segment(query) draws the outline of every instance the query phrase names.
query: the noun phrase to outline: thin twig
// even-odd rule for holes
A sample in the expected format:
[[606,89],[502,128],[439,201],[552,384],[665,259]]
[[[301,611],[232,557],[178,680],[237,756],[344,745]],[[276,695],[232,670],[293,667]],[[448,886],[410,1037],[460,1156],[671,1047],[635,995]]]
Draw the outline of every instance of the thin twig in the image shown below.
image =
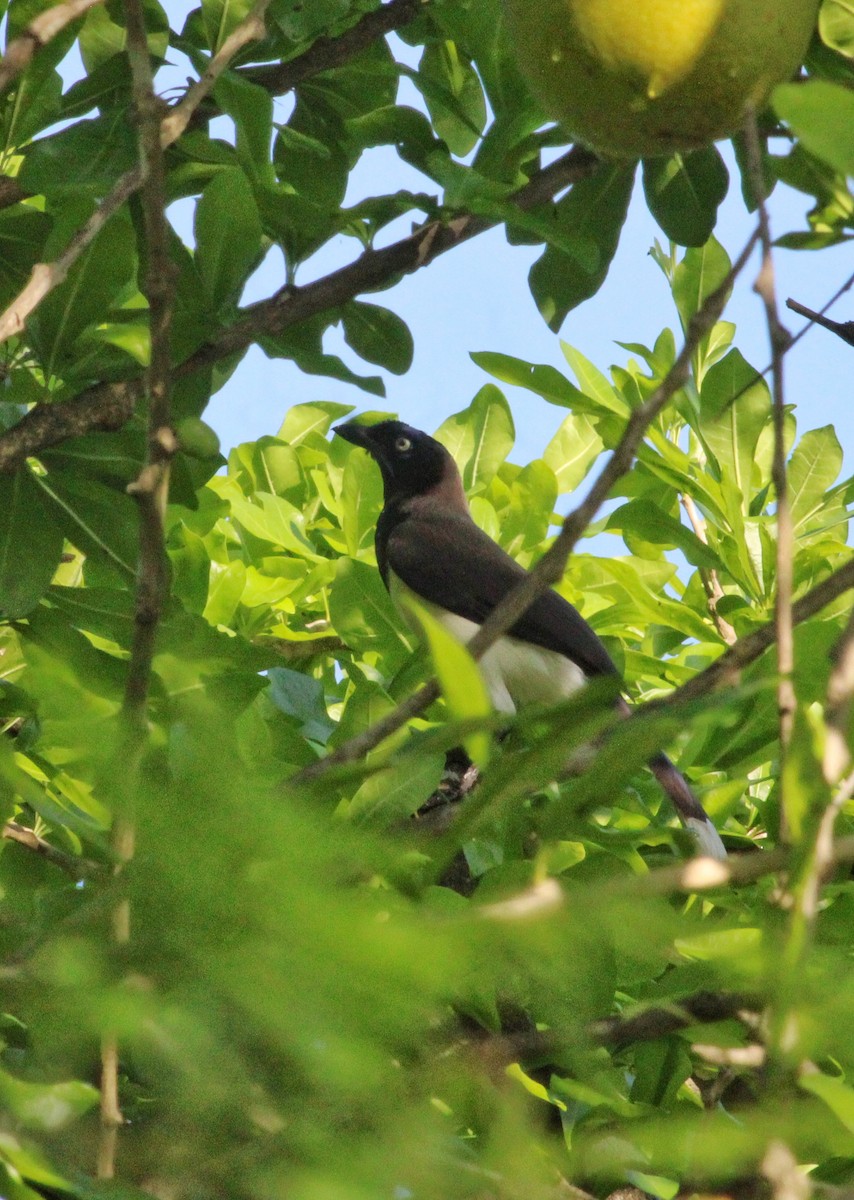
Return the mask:
[[[210,344],[200,348],[179,369],[183,376],[246,348],[262,334],[280,332],[324,311],[337,308],[364,291],[386,286],[398,276],[426,267],[438,255],[494,226],[499,220],[462,215],[447,223],[431,222],[400,241],[379,250],[368,250],[349,265],[301,288],[292,288],[245,310],[241,320],[217,333]],[[89,389],[66,403],[37,405],[10,429],[0,434],[0,472],[15,472],[30,455],[90,430],[117,429],[129,419],[145,388],[142,379],[134,379]],[[507,207],[532,208],[594,171],[597,160],[586,151],[575,149],[533,176],[528,183],[507,200]]]
[[841,322],[825,317],[822,312],[817,312],[790,298],[786,302],[788,309],[808,318],[812,324],[817,324],[829,330],[848,344],[854,346],[854,321]]
[[[753,288],[764,304],[772,356],[773,429],[774,435],[772,474],[776,500],[776,571],[775,616],[777,624],[778,670],[778,703],[780,730],[780,767],[781,787],[787,750],[791,738],[796,702],[793,680],[794,658],[792,607],[794,550],[794,532],[787,485],[783,359],[791,339],[780,321],[776,297],[772,245],[761,159],[761,149],[755,113],[751,109],[745,127],[749,179],[756,204],[762,251],[762,262]],[[781,798],[781,829],[785,830],[785,797]]]
[[[759,236],[754,233],[719,288],[709,295],[700,309],[691,320],[683,348],[663,381],[645,401],[633,409],[621,438],[584,500],[564,520],[561,531],[554,543],[533,569],[490,614],[468,645],[469,652],[477,659],[510,628],[537,598],[562,577],[570,553],[616,482],[631,466],[634,456],[650,424],[687,380],[692,356],[700,340],[719,318],[734,280],[746,264]],[[438,686],[434,680],[423,687],[395,710],[360,734],[349,740],[319,762],[304,769],[290,781],[293,786],[316,778],[332,767],[360,759],[437,698]]]
[[[165,213],[167,202],[166,179],[161,136],[161,106],[155,94],[142,0],[124,0],[128,53],[131,69],[134,109],[139,128],[140,169],[147,268],[144,289],[148,301],[151,351],[147,377],[149,416],[147,460],[138,478],[127,488],[137,499],[140,513],[139,554],[133,635],[122,712],[126,732],[123,783],[118,790],[110,841],[119,874],[133,858],[135,835],[135,792],[139,781],[147,742],[147,709],[157,628],[168,593],[169,582],[164,533],[164,523],[171,460],[178,446],[171,425],[171,367],[170,334],[174,301],[175,274],[169,254],[169,230]],[[102,1037],[101,1126],[97,1167],[98,1178],[113,1179],[119,1130],[123,1122],[119,1094],[117,1036],[108,1028]],[[112,942],[122,948],[130,941],[130,902],[126,894],[120,894],[112,916]]]
[[35,54],[47,44],[72,21],[103,0],[67,0],[41,13],[30,21],[24,31],[8,45],[5,55],[0,60],[0,95],[18,75],[28,67]]
[[[632,895],[661,896],[684,893],[697,893],[752,884],[769,875],[777,874],[787,869],[791,861],[791,849],[782,845],[770,850],[731,854],[726,861],[718,861],[707,858],[696,858],[681,864],[660,868],[645,875],[620,878],[603,885],[601,893],[615,893]],[[829,868],[854,862],[854,835],[835,841]]]
[[[722,617],[718,611],[717,605],[725,595],[715,570],[700,568],[700,577],[707,596],[709,610],[713,621],[721,636],[729,645],[733,645],[738,638],[731,624]],[[706,523],[698,511],[691,496],[687,494],[681,494],[680,499],[696,536],[706,545],[708,545]]]
[[172,144],[184,131],[193,115],[235,56],[247,45],[254,41],[263,39],[265,32],[264,16],[271,0],[257,0],[250,11],[238,24],[211,60],[201,77],[192,84],[183,98],[161,122],[161,144],[164,149]]
[[[653,711],[665,703],[679,704],[694,700],[732,682],[742,669],[757,659],[776,642],[777,628],[775,621],[770,623],[742,637],[705,669],[677,688],[664,700],[654,700],[643,706],[646,711]],[[792,610],[792,621],[795,626],[814,616],[829,604],[854,587],[854,556],[842,566],[796,601]]]
[[58,867],[75,880],[81,880],[99,869],[97,865],[76,855],[60,850],[34,831],[16,821],[7,821],[3,827],[0,836],[4,839],[13,841],[45,858],[45,860]]

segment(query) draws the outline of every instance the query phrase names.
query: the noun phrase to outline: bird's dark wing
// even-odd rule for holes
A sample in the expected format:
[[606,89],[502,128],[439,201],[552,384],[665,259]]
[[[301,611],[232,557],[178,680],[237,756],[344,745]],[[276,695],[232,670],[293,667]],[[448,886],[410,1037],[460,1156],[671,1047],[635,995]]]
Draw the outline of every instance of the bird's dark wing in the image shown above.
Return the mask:
[[[403,515],[378,532],[383,539],[377,550],[385,575],[389,567],[407,587],[428,601],[479,625],[527,572],[464,514],[429,513]],[[562,654],[580,666],[586,675],[617,674],[616,668],[601,641],[575,608],[552,589],[537,599],[509,631],[515,637]]]

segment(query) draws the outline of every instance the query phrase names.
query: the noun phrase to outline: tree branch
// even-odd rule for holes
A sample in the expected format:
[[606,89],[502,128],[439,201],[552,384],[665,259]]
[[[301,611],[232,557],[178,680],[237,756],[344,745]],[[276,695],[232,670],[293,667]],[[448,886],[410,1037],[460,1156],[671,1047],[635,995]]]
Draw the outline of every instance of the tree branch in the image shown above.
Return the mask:
[[[775,619],[777,624],[778,670],[777,692],[780,735],[780,785],[782,790],[785,760],[792,732],[796,703],[793,680],[794,660],[792,609],[794,546],[794,531],[788,494],[785,437],[785,417],[783,359],[791,339],[780,321],[776,297],[771,230],[765,201],[766,196],[761,159],[761,149],[755,111],[750,108],[744,128],[749,180],[756,205],[762,249],[761,267],[753,288],[764,304],[772,357],[773,428],[774,434],[772,472],[776,501],[776,568]],[[781,832],[786,833],[785,796],[781,793]]]
[[[754,233],[719,288],[709,295],[691,321],[683,347],[666,377],[650,396],[632,411],[623,434],[587,496],[564,520],[560,534],[547,552],[534,567],[490,614],[468,645],[469,652],[477,659],[518,620],[534,600],[562,577],[570,553],[616,482],[628,469],[648,427],[688,378],[692,357],[700,340],[719,318],[733,281],[746,264],[758,239],[758,233]],[[385,717],[320,760],[300,772],[289,781],[295,786],[316,778],[332,767],[360,759],[437,698],[438,686],[434,679]]]
[[322,36],[316,39],[306,51],[295,58],[278,64],[240,68],[236,72],[250,82],[260,85],[276,96],[284,95],[311,76],[342,66],[377,40],[411,22],[425,4],[427,0],[390,0],[378,8],[364,15],[358,23],[338,37]]
[[[471,216],[456,217],[446,225],[433,221],[400,241],[380,250],[369,250],[347,266],[304,287],[289,289],[246,309],[244,319],[221,331],[210,344],[202,347],[179,367],[179,374],[183,376],[245,348],[264,333],[278,333],[320,312],[342,305],[364,291],[387,285],[398,275],[425,267],[439,254],[497,224],[498,220]],[[140,378],[86,390],[71,402],[37,405],[14,426],[0,435],[0,473],[17,471],[28,456],[90,430],[118,428],[129,418],[145,387]],[[532,177],[508,202],[524,209],[539,205],[593,170],[597,160],[587,152],[576,148]]]
[[0,60],[0,95],[11,84],[18,75],[28,67],[36,53],[50,42],[69,23],[104,0],[67,0],[41,13],[29,22],[24,32],[9,44],[5,54]]
[[[718,603],[725,595],[715,570],[700,568],[700,577],[706,592],[710,614],[719,633],[728,645],[733,645],[738,638],[731,624],[720,615],[717,609]],[[695,534],[704,544],[708,544],[705,521],[698,511],[692,497],[686,493],[680,495],[680,500]]]
[[98,865],[76,855],[67,853],[54,846],[35,831],[13,820],[5,823],[2,828],[2,838],[19,844],[45,858],[45,860],[58,867],[76,881],[95,873],[99,870]]
[[821,312],[817,312],[790,298],[786,302],[788,308],[793,311],[808,318],[811,323],[820,325],[834,333],[848,344],[854,346],[854,321],[839,322],[826,317]]
[[[134,109],[138,125],[143,218],[147,264],[144,291],[148,300],[151,350],[147,378],[149,408],[148,451],[146,464],[127,490],[137,498],[140,516],[138,568],[133,633],[122,711],[126,731],[124,773],[117,789],[110,840],[119,875],[134,854],[136,789],[139,784],[148,737],[146,718],[157,628],[168,593],[169,582],[164,527],[171,460],[178,446],[170,422],[171,365],[170,336],[174,299],[175,273],[169,254],[169,228],[165,214],[167,202],[166,179],[161,136],[161,107],[155,93],[142,0],[124,0],[128,53],[131,70]],[[115,1031],[107,1028],[102,1035],[101,1062],[101,1131],[96,1172],[101,1180],[114,1178],[119,1127],[124,1124],[119,1095],[119,1046]],[[125,948],[130,940],[130,901],[123,888],[113,911],[112,934],[114,945]]]

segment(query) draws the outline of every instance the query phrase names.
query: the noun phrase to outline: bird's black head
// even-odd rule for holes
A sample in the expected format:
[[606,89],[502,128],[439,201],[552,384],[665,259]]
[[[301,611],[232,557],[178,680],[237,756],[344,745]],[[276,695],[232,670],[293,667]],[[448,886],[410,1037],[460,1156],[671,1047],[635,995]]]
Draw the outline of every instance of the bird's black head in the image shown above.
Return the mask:
[[367,450],[378,464],[383,478],[385,503],[406,499],[427,493],[442,485],[454,485],[459,477],[455,463],[447,449],[427,434],[399,421],[389,420],[368,426],[350,422],[335,427],[334,432],[354,444]]

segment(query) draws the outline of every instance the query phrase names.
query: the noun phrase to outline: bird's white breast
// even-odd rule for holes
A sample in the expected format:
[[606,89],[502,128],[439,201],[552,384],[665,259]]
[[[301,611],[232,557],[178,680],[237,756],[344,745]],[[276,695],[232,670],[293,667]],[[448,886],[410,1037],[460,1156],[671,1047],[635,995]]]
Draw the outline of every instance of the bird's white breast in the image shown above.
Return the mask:
[[[552,704],[566,698],[585,684],[585,675],[580,667],[560,653],[504,635],[480,659],[479,666],[495,709],[500,712],[510,714],[529,704]],[[424,604],[442,625],[460,642],[468,644],[480,628],[479,624],[419,598],[419,603]],[[407,621],[418,633],[417,626],[406,606],[406,595],[409,589],[390,571],[390,594]]]

